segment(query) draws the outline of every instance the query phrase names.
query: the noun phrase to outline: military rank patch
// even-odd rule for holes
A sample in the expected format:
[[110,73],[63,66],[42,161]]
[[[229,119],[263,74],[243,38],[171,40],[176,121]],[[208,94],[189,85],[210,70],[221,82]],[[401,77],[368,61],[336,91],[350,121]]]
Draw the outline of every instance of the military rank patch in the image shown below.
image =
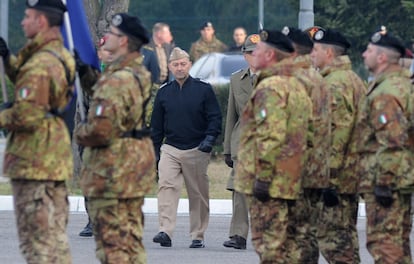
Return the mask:
[[19,90],[19,94],[20,98],[24,99],[28,97],[30,93],[30,89],[25,87],[24,87]]
[[95,113],[96,116],[100,116],[103,115],[104,111],[104,106],[99,104],[99,105],[96,106]]
[[385,114],[381,114],[379,117],[379,122],[382,124],[386,124],[388,120],[387,119]]

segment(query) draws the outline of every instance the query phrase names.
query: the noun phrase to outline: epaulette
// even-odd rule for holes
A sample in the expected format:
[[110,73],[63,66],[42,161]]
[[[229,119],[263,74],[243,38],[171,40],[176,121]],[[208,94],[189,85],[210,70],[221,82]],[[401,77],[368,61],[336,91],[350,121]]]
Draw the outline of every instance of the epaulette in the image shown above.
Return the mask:
[[205,84],[209,84],[209,85],[211,84],[199,78],[192,78],[195,80],[201,82]]
[[232,75],[236,74],[243,71],[245,69],[240,69],[236,71],[231,74]]
[[160,89],[166,86],[167,85],[171,84],[173,81],[168,81],[170,82],[166,82],[162,84],[159,88]]
[[142,47],[144,49],[146,49],[152,51],[154,51],[154,48],[150,46],[147,45]]

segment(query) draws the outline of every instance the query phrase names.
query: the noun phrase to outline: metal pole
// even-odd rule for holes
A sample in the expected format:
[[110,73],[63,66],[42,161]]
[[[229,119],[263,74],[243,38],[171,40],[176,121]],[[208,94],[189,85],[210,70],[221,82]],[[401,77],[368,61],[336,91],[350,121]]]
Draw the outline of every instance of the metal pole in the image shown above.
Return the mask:
[[[85,121],[86,120],[86,116],[85,109],[83,101],[83,94],[81,88],[80,80],[78,72],[76,72],[75,82],[75,86],[77,94],[77,104],[79,108],[79,112],[81,121]],[[72,56],[74,53],[74,44],[71,25],[70,22],[69,13],[65,11],[64,18],[64,24],[66,31],[69,48],[70,52],[71,50]],[[66,0],[63,0],[63,2],[66,6]]]
[[308,28],[314,26],[314,10],[313,12],[314,1],[312,0],[300,0],[300,6],[298,22],[298,27],[303,30]]
[[10,102],[9,101],[7,88],[6,81],[6,75],[5,70],[4,61],[2,57],[0,57],[0,80],[2,94],[3,102],[4,103]]
[[6,42],[7,44],[8,42],[8,35],[9,13],[9,0],[1,0],[0,3],[0,34]]
[[263,28],[264,26],[264,0],[258,0],[258,28],[260,32]]

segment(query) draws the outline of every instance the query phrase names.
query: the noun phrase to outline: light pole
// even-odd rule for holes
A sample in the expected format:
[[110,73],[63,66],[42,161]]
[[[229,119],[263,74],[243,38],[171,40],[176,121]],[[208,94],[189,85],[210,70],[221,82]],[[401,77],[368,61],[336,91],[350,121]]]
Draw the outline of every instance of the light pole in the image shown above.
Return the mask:
[[314,1],[312,0],[300,0],[300,6],[298,22],[298,27],[303,30],[308,28],[314,26],[314,18],[313,5]]
[[1,0],[0,3],[0,36],[2,36],[7,43],[8,41],[8,20],[9,4],[9,0]]
[[264,0],[258,0],[258,28],[259,32],[263,29],[264,25]]

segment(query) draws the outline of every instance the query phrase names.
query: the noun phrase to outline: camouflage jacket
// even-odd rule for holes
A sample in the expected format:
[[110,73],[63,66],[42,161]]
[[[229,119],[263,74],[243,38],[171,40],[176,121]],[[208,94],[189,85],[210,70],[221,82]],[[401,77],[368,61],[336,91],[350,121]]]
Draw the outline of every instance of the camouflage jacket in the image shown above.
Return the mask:
[[70,178],[73,172],[73,164],[70,137],[63,119],[52,113],[64,110],[69,101],[74,88],[67,83],[75,77],[75,62],[71,55],[64,47],[59,28],[52,28],[47,31],[40,33],[21,50],[16,57],[12,56],[7,67],[7,72],[10,79],[15,85],[15,100],[12,107],[0,113],[0,126],[6,128],[10,131],[7,140],[7,145],[4,164],[4,173],[13,179],[40,180],[47,180],[62,181]]
[[297,199],[301,191],[301,184],[305,154],[308,126],[308,122],[311,117],[312,109],[311,102],[302,83],[294,75],[294,66],[290,60],[284,60],[264,70],[259,74],[258,84],[253,91],[252,95],[243,112],[241,119],[241,135],[238,156],[238,163],[235,181],[235,189],[240,192],[252,195],[254,183],[256,179],[270,183],[270,196],[274,198],[291,199]]
[[365,95],[366,87],[364,83],[352,70],[351,62],[348,56],[344,56],[336,57],[332,63],[320,71],[328,86],[331,96],[331,144],[329,164],[331,169],[330,182],[331,186],[336,188],[339,193],[355,193],[357,190],[357,175],[347,172],[349,164],[355,162],[356,156],[352,155],[350,157],[349,145],[352,133],[353,133],[357,114],[361,103]]
[[310,55],[303,55],[295,58],[294,63],[296,68],[295,75],[305,87],[308,95],[312,102],[312,121],[309,127],[309,137],[307,152],[307,159],[303,176],[303,188],[324,188],[329,187],[328,174],[330,141],[326,140],[330,135],[330,129],[329,124],[330,120],[329,97],[329,90],[323,78],[311,65]]
[[410,81],[408,72],[398,67],[388,71],[379,76],[371,82],[368,88],[368,92],[359,115],[358,114],[357,129],[358,133],[354,136],[353,147],[363,157],[358,171],[361,177],[359,185],[359,192],[372,192],[374,185],[383,185],[398,189],[414,188],[414,174],[413,170],[414,160],[412,139],[413,139],[412,131],[413,121],[412,116],[414,112],[414,101],[413,87]]
[[189,54],[192,62],[196,62],[201,56],[207,53],[216,52],[223,52],[227,50],[228,49],[226,45],[218,39],[215,36],[211,42],[207,42],[201,39],[201,38],[196,41],[197,42],[192,43]]
[[75,137],[78,143],[86,147],[83,156],[83,163],[81,171],[81,185],[84,195],[88,197],[113,198],[123,198],[142,197],[149,191],[154,181],[155,173],[155,158],[152,141],[149,136],[139,139],[124,135],[134,130],[141,130],[144,123],[143,119],[145,115],[144,106],[150,95],[151,83],[150,74],[142,64],[142,57],[137,53],[131,53],[113,62],[108,67],[92,89],[94,91],[90,105],[87,123],[79,125],[75,131]]

